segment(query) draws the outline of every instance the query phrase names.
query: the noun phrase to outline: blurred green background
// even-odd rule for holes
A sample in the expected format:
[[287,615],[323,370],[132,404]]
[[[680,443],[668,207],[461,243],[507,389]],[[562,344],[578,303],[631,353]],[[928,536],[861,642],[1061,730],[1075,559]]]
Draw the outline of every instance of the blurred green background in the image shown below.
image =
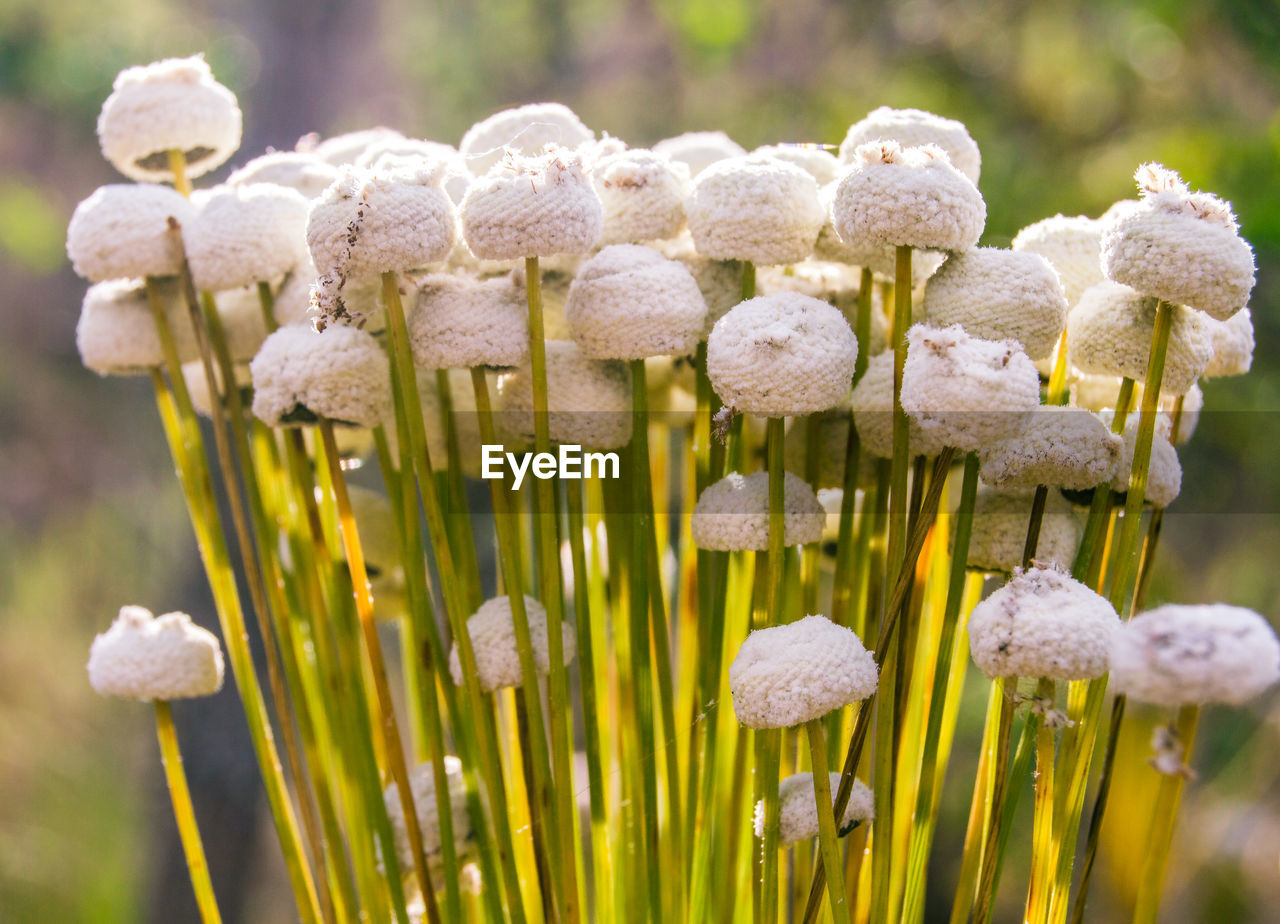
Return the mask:
[[[990,212],[984,244],[1004,245],[1026,223],[1057,213],[1095,215],[1134,190],[1131,175],[1139,161],[1161,160],[1198,187],[1231,199],[1260,266],[1252,305],[1258,346],[1252,375],[1206,384],[1206,413],[1184,459],[1184,493],[1167,518],[1153,600],[1236,602],[1280,622],[1280,439],[1280,278],[1280,8],[1271,0],[1113,2],[920,0],[891,4],[745,0],[470,0],[427,4],[401,0],[0,0],[0,526],[0,917],[7,921],[185,921],[183,868],[172,864],[168,816],[146,709],[94,697],[82,671],[89,642],[124,602],[208,612],[191,538],[145,380],[98,380],[78,364],[73,334],[84,286],[66,265],[62,240],[71,209],[98,185],[120,180],[98,154],[94,123],[118,69],[162,57],[205,51],[218,78],[238,93],[245,116],[245,146],[215,178],[269,146],[290,148],[299,136],[387,123],[411,135],[456,143],[469,124],[506,105],[542,99],[564,101],[591,126],[638,146],[689,129],[723,128],[748,148],[775,141],[840,142],[848,125],[879,104],[920,107],[963,120],[983,150],[982,187]],[[1243,710],[1211,711],[1202,726],[1199,782],[1188,790],[1165,904],[1167,921],[1265,921],[1280,907],[1280,702],[1274,694]],[[242,833],[229,863],[257,871],[237,890],[245,921],[287,920],[269,832],[256,853]],[[967,705],[948,790],[948,811],[965,812],[983,695],[975,687]],[[963,822],[955,816],[937,838],[932,917],[943,912]],[[1119,920],[1126,879],[1105,872],[1095,888],[1092,921]],[[1122,872],[1142,846],[1115,815],[1103,863]],[[195,711],[180,716],[186,736],[217,728],[216,720]],[[1025,880],[1014,861],[1005,878],[1009,915]]]

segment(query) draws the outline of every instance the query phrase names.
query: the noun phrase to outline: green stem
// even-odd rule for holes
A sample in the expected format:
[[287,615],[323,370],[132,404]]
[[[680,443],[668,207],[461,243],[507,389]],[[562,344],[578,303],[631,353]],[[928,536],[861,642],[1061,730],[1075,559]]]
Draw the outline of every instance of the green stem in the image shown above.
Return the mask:
[[[382,278],[382,291],[390,331],[393,397],[396,404],[403,408],[420,498],[441,583],[450,630],[458,648],[464,677],[465,713],[451,684],[442,685],[447,710],[461,753],[471,815],[480,833],[482,857],[487,846],[502,872],[502,883],[506,893],[506,916],[518,924],[525,920],[519,876],[515,863],[500,762],[494,742],[497,734],[479,685],[475,656],[466,622],[468,616],[467,595],[454,566],[447,529],[435,485],[405,318],[395,273],[385,273]],[[447,676],[448,657],[435,625],[424,626],[431,634],[432,655],[438,675]],[[477,766],[483,775],[494,831],[492,840],[482,820],[485,816],[473,772]],[[495,888],[482,890],[491,909],[502,904],[494,881]]]
[[964,592],[966,565],[972,530],[979,466],[977,453],[966,453],[946,602],[935,668],[916,804],[910,841],[906,890],[903,915],[905,921],[913,922],[923,919],[927,865],[936,819],[934,808],[935,780],[939,759],[938,748],[949,681],[953,647]]
[[[521,716],[530,733],[522,739],[522,744],[532,750],[527,759],[526,786],[532,834],[538,846],[545,845],[543,831],[550,817],[551,807],[552,772],[538,682],[538,672],[525,602],[523,564],[515,517],[506,484],[499,480],[489,480],[504,590],[510,602],[518,656],[524,681],[520,686]],[[494,445],[498,443],[494,425],[485,369],[474,366],[471,376],[482,444]],[[554,875],[552,881],[541,881],[544,900],[553,900],[556,893]],[[547,868],[555,873],[553,850],[550,856],[538,858],[547,861]]]
[[[1159,785],[1148,834],[1133,919],[1136,924],[1156,924],[1168,860],[1176,827],[1177,814],[1185,778],[1183,774],[1164,774]],[[1191,752],[1200,713],[1199,704],[1183,705],[1179,710],[1174,725],[1174,731],[1183,748],[1184,764]]]
[[319,426],[340,523],[340,530],[355,594],[357,612],[377,696],[378,713],[385,742],[385,752],[402,807],[411,852],[428,919],[435,924],[440,918],[423,846],[421,830],[387,676],[382,650],[373,613],[373,602],[362,550],[331,423],[323,418]]
[[660,879],[659,822],[652,662],[650,654],[649,593],[662,591],[648,586],[649,577],[648,558],[651,553],[652,515],[646,502],[648,495],[647,387],[643,359],[630,362],[632,378],[633,415],[631,483],[632,499],[629,586],[630,594],[630,648],[642,775],[641,810],[644,827],[641,842],[635,848],[645,853],[650,917],[656,921],[662,918],[662,888]]
[[[1047,922],[1052,887],[1055,880],[1054,825],[1054,781],[1055,735],[1052,723],[1042,716],[1037,734],[1034,815],[1030,879],[1025,916],[1026,922]],[[1036,695],[1042,709],[1048,710],[1054,706],[1055,686],[1053,679],[1039,678]]]
[[976,924],[987,924],[991,916],[998,866],[998,842],[1002,825],[1009,766],[1009,752],[1014,708],[1011,699],[1011,691],[1016,689],[1016,678],[1001,678],[995,681],[1000,694],[994,701],[995,707],[999,709],[990,782],[988,787],[987,820],[980,874],[973,909],[973,917]]
[[836,816],[830,808],[833,804],[829,778],[827,750],[821,720],[815,719],[805,724],[810,746],[812,773],[819,826],[820,846],[825,868],[830,871],[827,877],[828,893],[831,911],[836,924],[850,924],[851,919],[843,875],[843,861],[837,836]]
[[[571,756],[572,707],[569,701],[562,640],[563,604],[557,524],[558,510],[551,480],[537,479],[535,488],[540,595],[548,616],[548,647],[550,662],[548,681],[549,727],[555,786],[551,795],[554,804],[552,834],[557,840],[553,853],[553,869],[558,862],[559,907],[565,924],[576,922],[580,915],[578,885],[573,838],[574,813]],[[527,257],[525,267],[531,365],[535,452],[550,453],[546,356],[541,289],[541,273],[538,257]],[[637,388],[644,389],[642,379]]]
[[204,924],[220,924],[221,919],[215,897],[207,863],[192,804],[169,703],[162,700],[155,700],[154,706],[162,763],[198,907]]

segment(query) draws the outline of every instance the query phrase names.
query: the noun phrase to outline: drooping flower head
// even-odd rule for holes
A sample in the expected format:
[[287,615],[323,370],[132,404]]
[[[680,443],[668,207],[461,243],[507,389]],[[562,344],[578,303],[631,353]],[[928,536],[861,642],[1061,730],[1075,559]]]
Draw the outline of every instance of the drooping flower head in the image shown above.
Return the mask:
[[95,638],[92,644],[87,667],[91,684],[99,694],[158,701],[213,695],[221,689],[224,671],[223,657],[217,637],[207,630],[195,625],[185,613],[173,612],[157,617],[141,606],[124,606],[109,629]]
[[570,150],[591,141],[595,136],[568,107],[558,103],[534,103],[500,111],[473,125],[462,138],[459,149],[472,173],[477,177],[482,176],[508,154],[539,155],[548,144]]
[[99,188],[77,206],[68,225],[66,248],[76,274],[95,282],[131,278],[173,276],[180,272],[181,260],[169,233],[169,219],[173,217],[183,228],[193,221],[197,208],[175,190],[164,186],[114,184]]
[[1107,277],[1147,295],[1199,310],[1219,320],[1225,320],[1246,305],[1254,284],[1255,267],[1252,249],[1240,236],[1230,204],[1209,193],[1192,192],[1176,173],[1155,162],[1141,165],[1135,173],[1141,199],[1116,206],[1105,219],[1102,241],[1102,263]]
[[480,280],[464,275],[436,273],[418,279],[417,295],[408,320],[409,335],[415,362],[421,369],[466,368],[477,366],[514,367],[527,361],[529,346],[528,320],[524,287],[513,280],[511,274]]
[[834,710],[871,696],[878,685],[878,669],[874,658],[855,633],[821,615],[811,615],[797,621],[752,632],[743,643],[728,671],[735,715],[743,726],[759,729],[792,727],[821,717]]
[[[499,596],[487,600],[468,620],[467,626],[475,656],[481,689],[490,692],[505,687],[520,686],[524,681],[518,652],[514,620],[509,596]],[[524,602],[531,639],[535,665],[539,674],[546,675],[550,669],[549,631],[546,611],[536,600],[525,595]],[[566,621],[561,625],[564,663],[569,665],[576,653],[576,635],[572,626]],[[464,676],[459,652],[456,643],[451,650],[449,660],[451,675],[456,685],[463,686]]]
[[[757,472],[746,476],[733,472],[706,488],[696,502],[691,519],[692,539],[699,548],[732,551],[752,550],[763,551],[769,547],[769,513],[768,472]],[[827,516],[811,486],[788,471],[784,479],[784,546],[806,544],[820,540]]]
[[[819,833],[819,821],[813,776],[811,772],[800,772],[787,777],[779,783],[779,844],[784,847],[816,837]],[[842,836],[858,825],[874,818],[873,794],[865,783],[855,779],[845,812],[837,827]],[[757,838],[763,838],[764,826],[764,800],[756,805],[754,817],[754,828]],[[828,775],[833,802],[842,777],[840,773],[833,772]]]
[[927,144],[936,145],[945,151],[952,164],[974,184],[978,183],[981,160],[979,148],[963,123],[917,109],[895,109],[881,106],[850,127],[840,147],[840,159],[847,164],[856,161],[858,148],[867,143],[879,141],[894,141],[905,147],[915,147]]
[[104,157],[121,172],[132,179],[145,182],[164,182],[173,180],[167,152],[178,151],[184,155],[189,177],[201,176],[224,163],[239,147],[243,120],[234,94],[215,80],[202,54],[188,58],[165,59],[148,65],[127,68],[116,77],[111,95],[105,101],[98,120],[98,137]]
[[390,369],[387,357],[373,336],[356,328],[336,325],[320,333],[305,325],[279,328],[266,339],[250,366],[254,388],[253,413],[270,426],[298,426],[313,423],[320,418],[362,427],[377,426],[391,407]]

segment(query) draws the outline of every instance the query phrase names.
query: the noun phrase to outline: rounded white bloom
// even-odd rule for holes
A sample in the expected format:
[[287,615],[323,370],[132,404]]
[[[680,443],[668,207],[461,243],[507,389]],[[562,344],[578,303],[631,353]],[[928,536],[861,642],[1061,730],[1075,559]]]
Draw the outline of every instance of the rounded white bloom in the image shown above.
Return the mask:
[[467,276],[438,273],[418,279],[417,297],[408,320],[409,336],[416,364],[423,369],[464,368],[475,366],[507,367],[520,365],[528,360],[529,334],[524,287],[516,284],[510,274],[485,280],[477,280]]
[[324,272],[334,271],[345,277],[413,269],[444,260],[456,242],[456,225],[453,205],[440,184],[444,176],[441,164],[401,170],[396,169],[374,173],[344,166],[337,181],[312,203],[306,229],[307,242],[314,265]]
[[752,631],[743,643],[728,671],[735,714],[742,725],[755,729],[791,727],[821,717],[834,710],[869,697],[877,690],[878,670],[874,658],[855,633],[821,615],[811,615],[792,623]]
[[108,630],[96,636],[91,646],[87,668],[91,685],[99,694],[146,700],[168,700],[212,695],[221,689],[224,672],[223,656],[217,637],[207,630],[194,624],[188,615],[176,611],[156,617],[148,610],[139,606],[124,606]]
[[653,246],[670,259],[683,263],[693,275],[707,305],[707,312],[703,337],[708,334],[716,322],[730,310],[742,301],[742,287],[743,265],[741,261],[733,260],[726,261],[709,259],[698,254],[693,244],[692,238],[686,231],[674,239],[654,242]]
[[1101,263],[1101,247],[1102,221],[1082,216],[1069,217],[1057,215],[1026,226],[1014,238],[1010,247],[1016,251],[1036,254],[1047,259],[1059,275],[1068,304],[1075,305],[1085,290],[1104,281]]
[[886,246],[909,246],[922,249],[961,251],[975,246],[987,220],[985,203],[973,182],[951,164],[943,150],[934,145],[905,148],[892,140],[863,145],[856,150],[851,166],[839,182],[831,207],[833,226],[844,244],[863,250]]
[[[632,434],[632,384],[630,371],[625,363],[615,360],[598,360],[585,356],[571,340],[547,340],[546,345],[548,408],[548,424],[551,442],[572,444],[601,449],[617,448],[629,442]],[[526,365],[499,377],[495,407],[501,429],[516,438],[531,444],[534,437],[532,378],[530,366]]]
[[[1068,316],[1067,339],[1069,361],[1083,372],[1130,377],[1140,382],[1145,381],[1157,308],[1157,301],[1119,283],[1104,282],[1087,290]],[[1202,374],[1213,356],[1213,343],[1210,318],[1175,304],[1160,391],[1176,395],[1185,393]]]
[[684,203],[690,192],[691,185],[687,166],[650,151],[637,149],[624,151],[601,159],[593,166],[592,179],[604,211],[603,244],[632,243],[671,238],[678,234],[685,225]]
[[[836,230],[832,216],[832,210],[839,184],[838,179],[820,189],[820,198],[827,216],[814,247],[814,259],[832,261],[870,269],[877,275],[892,280],[896,274],[896,250],[895,246],[864,239],[843,240]],[[917,287],[925,283],[942,264],[945,258],[943,252],[917,251],[912,253],[912,287]]]
[[225,185],[196,195],[197,215],[183,227],[183,236],[194,284],[200,290],[221,291],[279,279],[306,256],[307,200],[295,190],[266,183],[236,186]]
[[925,285],[924,308],[930,324],[937,327],[959,324],[971,335],[990,340],[1011,339],[1019,342],[1031,359],[1042,359],[1051,355],[1063,330],[1067,314],[1067,303],[1057,274],[1049,262],[1039,255],[995,248],[981,247],[951,255]]
[[537,155],[549,144],[571,149],[593,140],[594,135],[568,107],[558,103],[534,103],[500,111],[473,125],[462,138],[459,149],[472,173],[480,177],[508,153]]
[[311,152],[297,151],[271,151],[253,159],[232,173],[227,180],[227,186],[239,186],[255,184],[272,184],[295,190],[308,200],[318,197],[338,178],[337,168]]
[[[696,502],[690,521],[693,541],[699,548],[726,551],[767,550],[769,543],[769,477],[767,472],[757,472],[746,476],[733,472],[707,487]],[[811,485],[787,471],[784,478],[784,545],[797,545],[820,541],[825,523],[826,514]]]
[[[1182,470],[1176,451],[1170,441],[1170,421],[1166,416],[1157,417],[1144,498],[1145,502],[1159,508],[1167,507],[1181,492]],[[1140,414],[1134,413],[1127,422],[1124,433],[1122,449],[1111,485],[1116,492],[1127,492],[1140,422]]]
[[177,275],[182,263],[169,236],[168,218],[175,218],[182,227],[189,225],[196,215],[196,208],[180,194],[166,186],[115,184],[101,187],[77,206],[68,225],[66,249],[76,274],[95,282],[138,277]]
[[930,441],[972,452],[1019,433],[1029,415],[1040,403],[1039,377],[1034,365],[1015,340],[991,341],[969,336],[959,324],[940,329],[918,324],[908,330],[909,345],[902,378],[901,405]]
[[[894,357],[891,350],[886,350],[869,360],[863,375],[853,390],[851,398],[854,425],[858,432],[862,449],[877,458],[891,458],[893,454],[893,383]],[[945,446],[909,418],[908,441],[912,455],[936,456]]]
[[1120,625],[1119,615],[1106,599],[1060,570],[1034,566],[1026,571],[1015,571],[1011,580],[975,607],[968,621],[970,648],[975,663],[989,678],[1022,676],[1066,680],[1090,679],[1107,674],[1112,637]]
[[119,73],[99,116],[97,130],[102,153],[109,162],[129,178],[145,182],[164,182],[172,179],[167,152],[174,150],[184,153],[189,177],[201,176],[225,162],[239,147],[243,120],[234,94],[215,80],[202,55],[187,58],[162,60],[145,66],[130,67]]
[[336,167],[354,165],[357,159],[368,149],[374,145],[404,140],[404,136],[400,132],[390,128],[380,126],[374,128],[358,130],[330,137],[316,144],[311,152],[324,161]]
[[377,426],[391,405],[389,361],[373,336],[356,328],[336,325],[319,334],[306,324],[280,328],[268,336],[250,366],[254,389],[253,414],[271,426],[304,425],[322,418],[363,427]]
[[1123,441],[1102,418],[1085,409],[1053,406],[1038,406],[1029,416],[1023,429],[1015,435],[979,450],[982,479],[995,488],[1035,488],[1038,484],[1082,490],[1109,482],[1115,472]]
[[[1033,499],[1031,493],[1006,493],[983,488],[977,494],[967,566],[981,571],[1010,573],[1021,566]],[[1049,490],[1035,556],[1037,562],[1062,569],[1071,567],[1082,537],[1082,526],[1072,507],[1057,490]]]
[[600,239],[604,222],[602,205],[578,157],[562,149],[537,157],[512,157],[470,186],[460,208],[463,235],[472,253],[481,259],[506,260],[584,253],[592,249]]
[[754,156],[766,156],[791,163],[803,169],[811,175],[820,187],[833,183],[842,167],[839,159],[821,146],[816,144],[794,143],[783,143],[758,147],[750,153]]
[[602,359],[634,359],[660,355],[687,355],[694,352],[705,328],[706,305],[694,277],[682,263],[667,259],[652,248],[630,244],[610,245],[582,265],[569,290],[564,314],[573,338],[585,355]]
[[[435,766],[429,761],[414,766],[409,775],[409,783],[429,874],[435,889],[443,889],[443,852],[438,805],[436,795]],[[453,840],[460,862],[475,853],[474,836],[466,799],[466,791],[461,760],[451,755],[444,755],[444,764]],[[393,832],[401,873],[406,876],[414,872],[415,862],[409,839],[403,807],[396,784],[392,782],[384,792],[384,801]]]
[[716,162],[698,175],[686,206],[688,226],[699,254],[714,259],[740,259],[762,264],[794,263],[809,256],[825,219],[815,180],[802,168],[773,158],[749,155]]
[[[1069,384],[1070,405],[1096,412],[1107,410],[1113,410],[1116,406],[1123,380],[1121,376],[1086,373],[1072,368],[1069,372]],[[1134,405],[1138,405],[1142,385],[1135,383],[1133,393]]]
[[[787,777],[779,783],[779,844],[784,847],[819,835],[819,819],[812,772],[800,772]],[[841,835],[846,834],[860,823],[874,819],[873,792],[862,782],[855,779],[845,813],[836,828]],[[764,803],[761,799],[756,806],[753,820],[756,836],[761,839],[764,834]],[[841,779],[841,773],[833,772],[828,775],[833,807],[829,811],[834,810],[834,801]]]
[[1212,378],[1247,374],[1251,368],[1255,346],[1254,327],[1250,309],[1244,308],[1225,321],[1212,320],[1209,326],[1213,352],[1212,357],[1202,373],[1205,378]]
[[[509,596],[499,596],[487,600],[468,620],[468,631],[474,651],[480,687],[488,693],[504,687],[519,687],[523,681],[513,614]],[[542,604],[526,595],[524,601],[531,639],[533,657],[538,674],[545,675],[550,671],[549,636],[547,614]],[[576,653],[576,635],[572,625],[565,620],[561,625],[564,664],[569,665]],[[456,642],[451,649],[449,660],[450,671],[455,684],[461,687],[464,681],[459,651]]]
[[[766,296],[781,292],[795,292],[828,302],[842,312],[851,328],[855,326],[861,274],[859,270],[843,263],[810,259],[794,265],[762,267],[757,272],[756,294]],[[865,347],[867,354],[875,355],[888,347],[887,320],[877,286],[871,288],[870,337]]]
[[723,159],[744,156],[747,152],[743,147],[735,142],[722,130],[689,132],[657,142],[651,149],[656,153],[687,165],[691,177],[696,178],[701,172],[714,163]]
[[[144,285],[141,281],[124,279],[100,283],[90,287],[85,295],[76,329],[76,345],[84,366],[101,375],[124,375],[143,374],[165,363],[162,347]],[[198,346],[189,313],[175,280],[166,280],[159,285],[180,361],[185,362],[198,356]]]
[[384,173],[390,170],[421,169],[438,169],[442,175],[441,184],[455,205],[460,204],[473,178],[462,155],[450,145],[434,141],[393,137],[373,141],[356,159],[354,165],[370,170],[375,173]]
[[850,127],[840,147],[840,159],[847,164],[857,159],[857,149],[864,144],[879,141],[894,141],[905,147],[916,147],[931,143],[945,151],[952,164],[974,184],[978,183],[981,163],[980,150],[963,123],[917,109],[896,110],[889,107],[879,107]]
[[1208,193],[1192,193],[1175,172],[1153,163],[1140,166],[1136,173],[1141,199],[1111,211],[1106,219],[1102,239],[1102,262],[1106,277],[1148,295],[1199,310],[1223,321],[1246,305],[1254,284],[1255,269],[1252,249],[1239,235],[1236,221],[1229,204]]
[[744,301],[717,321],[708,339],[707,370],[712,386],[725,404],[739,411],[766,417],[792,416],[824,410],[845,400],[850,390],[858,342],[842,313],[827,302],[793,292],[781,292]]
[[1260,614],[1245,608],[1216,603],[1212,605],[1166,605],[1135,616],[1116,634],[1111,653],[1111,680],[1118,692],[1141,702],[1167,706],[1215,702],[1239,705],[1262,692],[1280,679],[1280,644],[1274,630]]

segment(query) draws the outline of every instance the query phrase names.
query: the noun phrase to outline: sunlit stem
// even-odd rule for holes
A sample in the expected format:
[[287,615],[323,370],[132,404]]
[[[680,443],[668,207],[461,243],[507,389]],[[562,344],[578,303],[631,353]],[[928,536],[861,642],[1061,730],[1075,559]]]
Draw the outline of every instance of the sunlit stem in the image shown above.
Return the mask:
[[835,924],[849,924],[851,919],[844,880],[843,861],[837,836],[836,816],[831,808],[833,802],[828,771],[827,749],[821,720],[814,720],[806,723],[806,731],[810,746],[812,773],[819,826],[820,847],[825,867],[828,871],[827,882],[829,902]]
[[221,920],[199,831],[197,825],[169,703],[162,700],[155,700],[154,706],[162,763],[181,840],[198,907],[204,924],[218,924]]
[[331,422],[322,419],[318,426],[323,443],[339,519],[341,536],[354,589],[357,611],[378,700],[378,713],[385,742],[385,751],[404,815],[410,848],[419,885],[424,898],[427,919],[434,923],[440,920],[423,845],[422,835],[390,689],[373,611],[373,601],[361,546]]
[[[1162,775],[1147,837],[1133,920],[1137,924],[1156,924],[1168,860],[1176,827],[1177,813],[1186,776],[1180,773]],[[1190,754],[1201,710],[1197,703],[1180,707],[1174,726],[1176,738],[1183,748],[1182,758],[1185,765]]]

